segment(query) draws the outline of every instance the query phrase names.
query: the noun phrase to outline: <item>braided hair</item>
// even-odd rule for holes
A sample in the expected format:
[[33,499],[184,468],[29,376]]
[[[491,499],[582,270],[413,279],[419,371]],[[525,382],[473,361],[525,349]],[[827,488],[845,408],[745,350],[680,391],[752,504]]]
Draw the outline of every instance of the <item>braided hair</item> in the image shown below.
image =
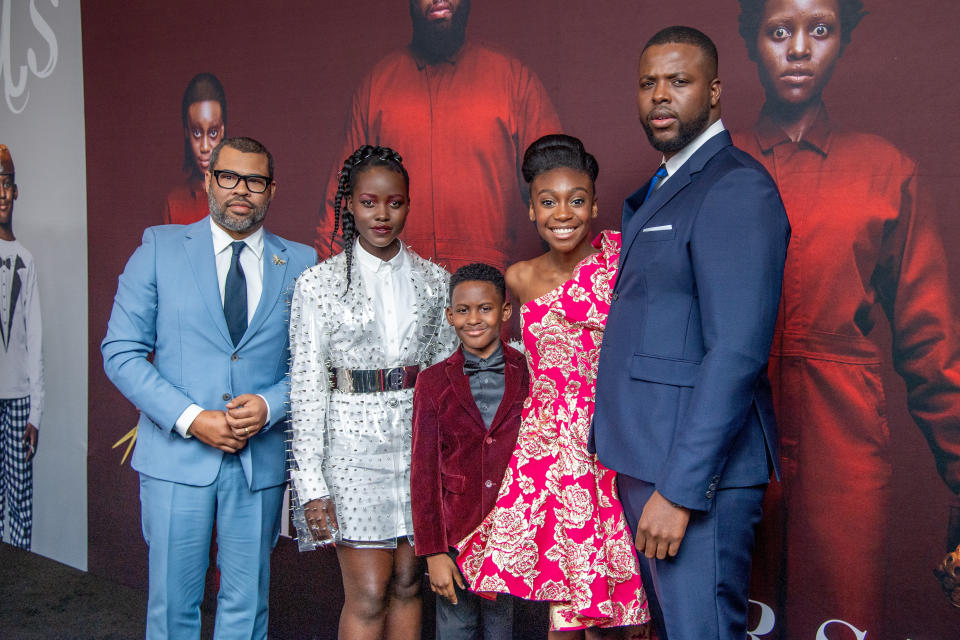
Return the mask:
[[355,176],[373,167],[384,167],[401,175],[404,180],[405,186],[409,191],[409,175],[402,163],[401,155],[389,147],[381,146],[363,145],[351,154],[344,162],[339,174],[334,206],[334,226],[331,238],[335,240],[339,228],[343,248],[347,263],[347,281],[345,291],[349,288],[352,278],[353,248],[356,231],[353,213],[349,209],[343,208],[343,201],[352,194]]

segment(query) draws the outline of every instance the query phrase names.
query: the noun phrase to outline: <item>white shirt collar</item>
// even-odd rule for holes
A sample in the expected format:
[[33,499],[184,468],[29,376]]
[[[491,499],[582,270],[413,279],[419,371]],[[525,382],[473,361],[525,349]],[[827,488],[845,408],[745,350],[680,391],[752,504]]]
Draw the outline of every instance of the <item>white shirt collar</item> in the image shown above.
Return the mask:
[[[230,247],[235,240],[210,217],[209,221],[212,233],[214,250],[215,254],[218,254]],[[263,251],[264,239],[264,232],[262,226],[243,240],[246,244],[248,249],[260,260]]]
[[407,260],[405,247],[402,241],[398,240],[400,244],[400,249],[396,255],[389,260],[384,261],[368,252],[361,245],[358,237],[354,242],[354,257],[359,265],[375,273],[382,268],[387,268],[397,272],[406,265]]
[[662,158],[662,163],[666,165],[667,172],[669,177],[673,176],[677,170],[711,138],[725,130],[722,120],[719,119],[709,126],[694,139],[668,160]]

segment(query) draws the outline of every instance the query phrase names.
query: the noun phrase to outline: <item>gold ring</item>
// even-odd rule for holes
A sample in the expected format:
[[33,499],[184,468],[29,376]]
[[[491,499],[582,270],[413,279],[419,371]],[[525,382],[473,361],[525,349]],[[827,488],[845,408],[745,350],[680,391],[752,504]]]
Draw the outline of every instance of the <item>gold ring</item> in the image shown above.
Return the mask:
[[249,435],[249,426],[245,427],[245,435]]

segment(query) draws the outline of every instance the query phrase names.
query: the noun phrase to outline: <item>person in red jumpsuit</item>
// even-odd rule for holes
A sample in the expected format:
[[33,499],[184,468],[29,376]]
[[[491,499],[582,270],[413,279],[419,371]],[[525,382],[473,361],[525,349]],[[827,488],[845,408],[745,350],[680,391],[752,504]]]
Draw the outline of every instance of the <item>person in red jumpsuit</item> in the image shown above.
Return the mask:
[[181,109],[184,141],[183,182],[172,189],[167,196],[163,217],[164,224],[188,224],[198,221],[209,214],[208,198],[204,188],[204,173],[208,168],[210,155],[214,147],[224,138],[227,115],[227,105],[224,89],[218,78],[211,73],[200,73],[192,78],[185,89]]
[[[400,152],[411,175],[411,205],[416,211],[404,229],[403,240],[418,253],[452,270],[469,263],[484,262],[502,269],[518,255],[526,255],[539,246],[535,230],[527,223],[524,182],[518,172],[526,146],[545,134],[561,132],[559,118],[539,78],[515,58],[465,39],[470,0],[409,0],[414,38],[409,46],[391,53],[377,63],[354,92],[342,150],[335,157],[340,159],[362,144],[388,145]],[[337,250],[332,240],[334,200],[339,163],[332,170],[315,242],[322,258]]]
[[891,452],[881,368],[885,355],[873,334],[878,322],[890,323],[893,365],[906,384],[910,413],[930,445],[940,474],[954,492],[960,492],[960,359],[957,314],[947,277],[944,251],[929,208],[920,206],[917,165],[885,138],[842,128],[830,119],[820,96],[864,11],[860,0],[741,0],[740,30],[766,93],[766,101],[754,130],[733,137],[735,144],[761,161],[778,184],[793,231],[786,263],[778,321],[769,367],[780,433],[782,482],[770,486],[756,552],[752,598],[771,608],[776,618],[776,631],[762,636],[804,640],[834,636],[830,625],[854,627],[872,638],[884,638],[884,565],[890,552],[884,539],[890,523]]

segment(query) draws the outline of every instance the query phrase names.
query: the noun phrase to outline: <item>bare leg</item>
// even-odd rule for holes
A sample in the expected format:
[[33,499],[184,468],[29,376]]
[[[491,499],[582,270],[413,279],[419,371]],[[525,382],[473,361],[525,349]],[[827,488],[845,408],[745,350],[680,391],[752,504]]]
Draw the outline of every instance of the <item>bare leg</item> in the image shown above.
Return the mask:
[[341,570],[345,600],[339,623],[338,637],[342,640],[379,640],[384,637],[385,625],[390,598],[388,593],[393,572],[394,554],[393,549],[360,549],[338,544],[336,549]]
[[418,640],[421,635],[421,620],[422,610],[421,587],[424,570],[423,560],[415,555],[414,549],[406,539],[400,539],[394,553],[393,564],[393,576],[389,591],[389,602],[387,614],[386,639],[391,640]]

